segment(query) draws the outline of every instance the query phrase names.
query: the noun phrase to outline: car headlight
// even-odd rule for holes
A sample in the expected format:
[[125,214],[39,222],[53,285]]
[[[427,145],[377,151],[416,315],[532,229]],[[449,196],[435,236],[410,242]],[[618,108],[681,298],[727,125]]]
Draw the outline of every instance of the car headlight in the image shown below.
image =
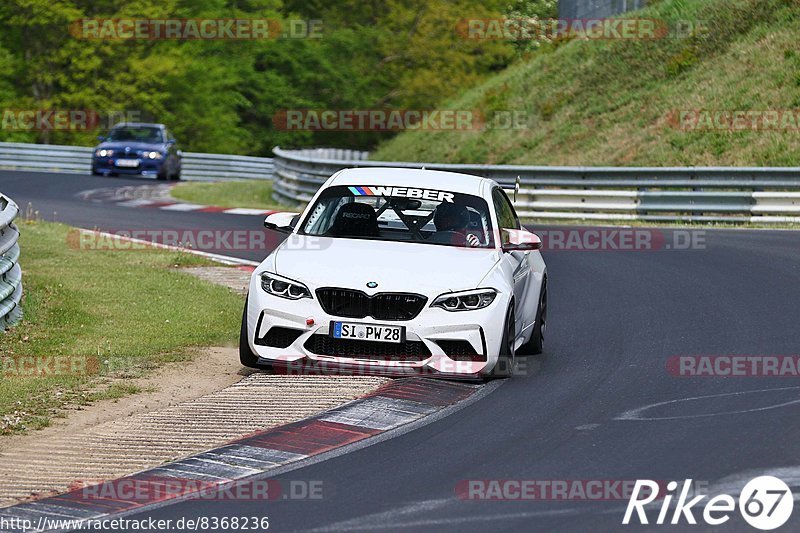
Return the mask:
[[443,294],[436,298],[431,305],[431,307],[438,307],[448,311],[464,311],[481,309],[490,305],[497,295],[497,291],[493,289],[476,289],[476,290],[448,293]]
[[110,149],[98,149],[100,150],[96,150],[95,155],[99,157],[108,157],[113,156],[114,151]]
[[144,156],[150,159],[161,159],[163,158],[163,154],[157,151],[152,151],[150,152],[146,152],[145,151]]
[[311,294],[308,288],[302,283],[274,274],[265,272],[261,274],[261,285],[264,291],[270,294],[280,297],[293,300],[298,300],[304,298],[311,298]]

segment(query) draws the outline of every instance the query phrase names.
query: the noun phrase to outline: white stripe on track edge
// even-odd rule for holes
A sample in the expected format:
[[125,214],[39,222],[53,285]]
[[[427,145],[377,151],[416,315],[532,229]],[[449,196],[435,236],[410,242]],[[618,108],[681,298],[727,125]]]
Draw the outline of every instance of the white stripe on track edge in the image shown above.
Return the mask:
[[[507,380],[495,380],[480,386],[475,393],[464,399],[433,413],[392,429],[340,447],[314,455],[307,456],[303,459],[291,461],[287,464],[270,469],[262,475],[261,479],[272,479],[283,474],[322,462],[343,455],[366,448],[405,434],[428,425],[453,414],[484,398],[501,386]],[[115,518],[125,518],[136,514],[148,512],[189,500],[194,496],[190,494],[162,501],[149,505],[145,508],[132,509],[118,513],[103,515]],[[226,486],[236,483],[246,482],[246,478],[228,483],[219,484],[218,490],[225,490]]]
[[88,230],[83,228],[78,228],[79,231],[104,237],[143,245],[155,248],[186,253],[206,258],[226,265],[253,266],[259,266],[260,262],[242,259],[234,257],[181,247],[156,243],[150,241],[117,235],[109,233],[92,230]]

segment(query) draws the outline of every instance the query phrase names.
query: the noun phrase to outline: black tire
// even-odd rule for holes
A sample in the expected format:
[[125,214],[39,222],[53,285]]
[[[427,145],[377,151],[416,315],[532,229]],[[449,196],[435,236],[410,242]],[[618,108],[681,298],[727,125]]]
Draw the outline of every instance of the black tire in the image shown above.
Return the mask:
[[544,349],[544,339],[546,334],[547,320],[547,304],[548,300],[547,289],[547,283],[546,278],[543,282],[538,305],[534,329],[531,339],[520,348],[519,353],[526,355],[537,355],[542,353]]
[[487,376],[488,379],[507,378],[512,376],[515,363],[515,352],[514,348],[515,332],[514,303],[512,302],[507,311],[504,331],[501,343],[501,348],[502,352],[499,355],[497,363]]
[[171,178],[174,181],[180,181],[181,169],[179,166],[178,168]]
[[102,173],[96,169],[92,168],[91,173],[93,175],[98,176],[102,175]]
[[167,172],[166,163],[163,163],[157,174],[157,180],[162,180],[162,181],[166,180],[170,177],[169,176]]
[[247,326],[247,310],[248,304],[246,300],[243,312],[239,343],[239,349],[240,361],[243,366],[254,368],[269,368],[269,365],[259,364],[259,358],[251,349],[249,344]]

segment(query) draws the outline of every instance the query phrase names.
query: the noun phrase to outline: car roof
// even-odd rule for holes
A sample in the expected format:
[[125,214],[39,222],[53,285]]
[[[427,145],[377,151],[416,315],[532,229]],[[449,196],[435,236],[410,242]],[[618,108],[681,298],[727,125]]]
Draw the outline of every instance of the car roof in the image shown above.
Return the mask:
[[386,167],[366,167],[360,168],[345,169],[336,174],[329,186],[342,185],[365,186],[387,186],[424,188],[482,196],[485,185],[494,183],[493,180],[472,175],[459,173],[433,170]]
[[166,125],[159,123],[153,123],[131,122],[124,122],[120,123],[117,123],[110,129],[114,129],[120,127],[152,127],[164,129]]

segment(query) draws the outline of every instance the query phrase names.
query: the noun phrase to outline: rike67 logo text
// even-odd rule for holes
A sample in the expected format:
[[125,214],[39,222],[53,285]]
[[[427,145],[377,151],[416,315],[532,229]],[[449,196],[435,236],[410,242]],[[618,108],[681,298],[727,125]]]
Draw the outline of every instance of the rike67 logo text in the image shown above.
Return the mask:
[[[707,500],[708,495],[697,495],[690,498],[692,487],[692,479],[686,479],[680,489],[676,481],[668,482],[666,495],[659,494],[659,483],[651,480],[637,480],[630,498],[622,523],[626,525],[633,523],[650,524],[645,506],[654,502],[659,496],[664,495],[654,524],[697,524],[696,512],[704,523],[710,525],[720,525],[728,522],[737,509],[737,502],[734,497],[726,494],[717,495]],[[762,476],[753,479],[746,484],[739,495],[738,502],[738,511],[747,523],[760,530],[773,530],[785,524],[791,516],[793,509],[793,495],[786,483],[776,477]]]

